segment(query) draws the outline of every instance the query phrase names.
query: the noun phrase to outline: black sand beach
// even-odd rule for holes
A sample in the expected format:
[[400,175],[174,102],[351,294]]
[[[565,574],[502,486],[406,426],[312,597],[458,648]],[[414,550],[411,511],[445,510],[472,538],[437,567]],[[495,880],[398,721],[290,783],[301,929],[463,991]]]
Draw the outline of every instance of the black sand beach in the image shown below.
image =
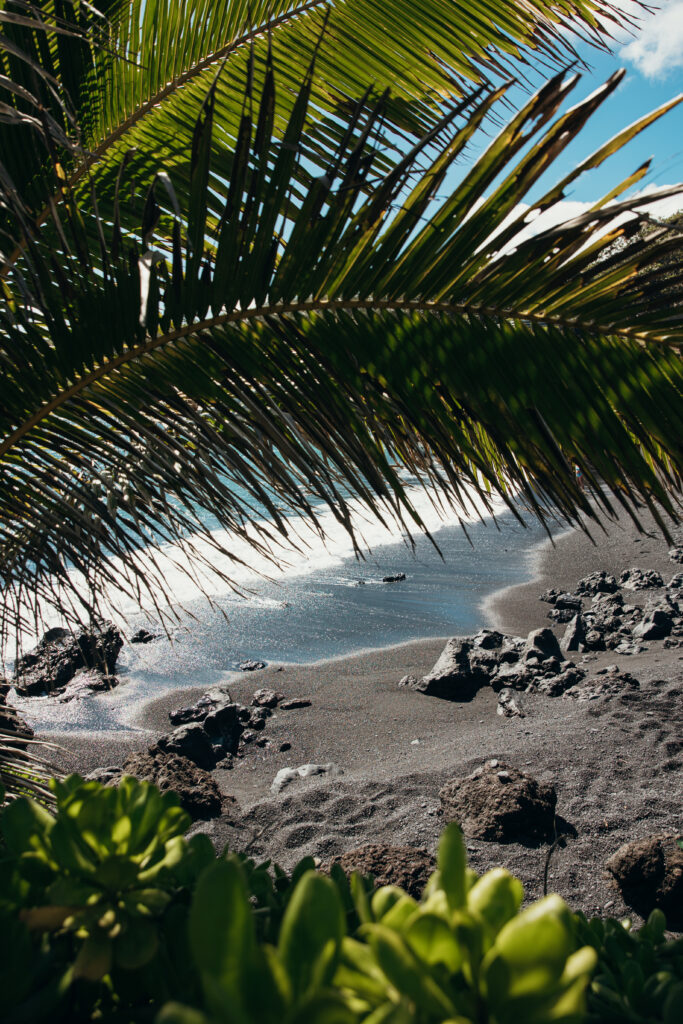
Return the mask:
[[[310,706],[288,711],[277,708],[264,731],[265,746],[252,745],[232,769],[213,772],[223,791],[237,799],[241,812],[196,825],[216,842],[289,867],[306,854],[325,862],[368,842],[408,845],[434,852],[443,824],[439,811],[439,790],[447,780],[466,775],[488,759],[497,759],[556,787],[558,813],[574,836],[552,854],[547,886],[588,914],[631,915],[605,869],[605,861],[627,840],[683,830],[683,648],[647,641],[644,652],[626,657],[611,651],[570,656],[591,675],[614,663],[640,680],[640,691],[590,701],[523,693],[516,695],[526,717],[510,719],[497,714],[497,695],[484,686],[470,702],[456,703],[429,697],[396,685],[405,674],[423,675],[430,670],[445,644],[443,639],[417,642],[308,665],[270,665],[262,671],[244,674],[229,690],[234,700],[248,705],[256,688],[271,687],[289,698],[308,697]],[[539,594],[549,587],[572,590],[579,579],[600,568],[615,575],[632,566],[660,571],[665,582],[681,568],[668,557],[669,544],[643,516],[644,534],[622,519],[609,525],[607,536],[595,531],[595,544],[577,530],[535,550],[537,577],[530,583],[498,593],[481,608],[481,624],[520,636],[551,623]],[[50,735],[69,750],[60,755],[64,768],[84,772],[103,765],[120,764],[131,748],[143,748],[169,727],[168,710],[196,699],[202,691],[177,692],[147,705],[135,724],[144,731],[100,736]],[[522,877],[529,899],[541,896],[548,844],[535,847],[467,840],[472,866],[481,871],[499,863]],[[309,764],[332,765],[326,774],[296,780],[276,795],[270,788],[279,769]],[[643,605],[648,594],[624,594]]]

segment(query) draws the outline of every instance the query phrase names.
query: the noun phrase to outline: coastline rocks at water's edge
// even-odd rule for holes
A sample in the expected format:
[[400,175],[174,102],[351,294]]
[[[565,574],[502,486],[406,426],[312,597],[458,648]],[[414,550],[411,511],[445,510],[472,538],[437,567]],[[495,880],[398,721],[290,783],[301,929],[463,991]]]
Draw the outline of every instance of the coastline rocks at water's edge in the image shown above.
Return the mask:
[[[89,670],[95,673],[88,685],[89,689],[101,688],[108,689],[117,682],[113,673],[123,641],[121,634],[111,622],[101,622],[94,630],[75,633],[60,627],[48,630],[35,648],[17,659],[13,684],[20,696],[31,696],[62,692],[81,670]],[[103,682],[97,687],[97,677]]]
[[475,839],[527,845],[552,840],[555,830],[556,791],[551,785],[543,784],[515,768],[493,759],[467,777],[451,780],[440,790],[441,811],[446,822],[456,821],[466,836]]
[[654,908],[659,908],[666,916],[669,927],[683,929],[683,852],[678,845],[676,836],[658,835],[626,843],[607,861],[607,867],[620,889],[625,902],[646,918]]

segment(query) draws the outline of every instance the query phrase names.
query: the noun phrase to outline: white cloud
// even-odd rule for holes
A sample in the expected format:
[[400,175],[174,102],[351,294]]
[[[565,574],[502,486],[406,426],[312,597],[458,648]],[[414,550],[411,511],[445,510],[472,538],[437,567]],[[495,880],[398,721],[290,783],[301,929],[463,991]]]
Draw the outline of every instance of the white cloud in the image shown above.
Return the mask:
[[[646,77],[652,79],[661,79],[677,69],[683,68],[683,0],[660,0],[660,10],[644,18],[641,27],[636,36],[620,49],[619,54],[621,59],[634,65]],[[632,4],[622,3],[623,8],[631,8]]]

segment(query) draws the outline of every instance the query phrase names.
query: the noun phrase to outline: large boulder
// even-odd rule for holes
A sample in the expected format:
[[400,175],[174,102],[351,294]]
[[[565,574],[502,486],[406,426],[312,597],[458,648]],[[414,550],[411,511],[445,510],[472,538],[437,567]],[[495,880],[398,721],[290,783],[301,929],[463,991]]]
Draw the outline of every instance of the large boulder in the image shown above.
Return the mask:
[[469,777],[450,780],[440,791],[441,807],[445,821],[457,821],[466,836],[477,839],[507,843],[516,842],[531,846],[552,839],[554,832],[556,793],[552,786],[541,783],[517,769],[492,760],[474,771]]
[[482,670],[471,666],[469,655],[473,644],[469,639],[452,638],[448,642],[431,671],[420,679],[410,676],[404,677],[399,684],[428,695],[454,701],[469,701],[480,687],[488,682],[488,677]]
[[677,844],[677,837],[670,835],[657,835],[643,839],[635,840],[625,844],[608,860],[607,867],[617,882],[625,902],[646,918],[655,907],[661,909],[666,914],[668,927],[676,929],[683,928],[683,852]]
[[557,658],[559,662],[563,660],[562,653],[557,638],[550,628],[546,627],[529,632],[522,656],[527,662],[535,656],[540,662],[552,657]]
[[672,615],[667,611],[660,608],[649,610],[643,618],[634,628],[632,632],[634,637],[640,640],[654,640],[666,638],[671,632],[672,626]]
[[149,753],[154,757],[160,752],[166,754],[174,754],[188,759],[201,768],[208,770],[214,768],[219,758],[216,750],[209,736],[201,723],[191,723],[177,728],[167,735],[161,736],[155,744],[149,748]]
[[399,886],[416,899],[420,898],[426,884],[436,865],[434,857],[425,850],[406,846],[394,846],[382,844],[368,844],[345,853],[334,861],[347,873],[357,872],[363,876],[373,875],[377,887],[388,885]]
[[585,649],[586,634],[585,624],[582,615],[578,612],[570,621],[560,643],[561,652],[582,651]]
[[113,623],[104,621],[92,630],[75,633],[60,627],[48,630],[34,649],[17,659],[13,683],[18,693],[24,696],[40,695],[62,691],[80,669],[93,669],[105,676],[113,675],[119,652],[123,644],[123,639]]

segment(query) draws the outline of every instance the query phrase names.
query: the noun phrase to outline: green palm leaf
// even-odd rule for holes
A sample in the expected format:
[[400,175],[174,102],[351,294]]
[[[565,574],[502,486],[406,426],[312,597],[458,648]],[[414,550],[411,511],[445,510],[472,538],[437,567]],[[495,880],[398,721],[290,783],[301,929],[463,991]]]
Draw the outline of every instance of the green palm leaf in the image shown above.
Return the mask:
[[[640,502],[674,514],[682,470],[681,277],[661,270],[662,257],[680,248],[680,237],[664,231],[614,250],[615,239],[634,239],[641,222],[636,198],[614,201],[647,170],[641,167],[580,218],[532,238],[518,238],[526,219],[516,211],[539,177],[616,87],[621,75],[566,113],[560,110],[574,83],[562,74],[546,84],[502,130],[446,200],[437,200],[445,174],[491,109],[497,94],[479,100],[464,126],[451,108],[408,154],[378,173],[389,98],[366,93],[349,114],[330,160],[315,165],[305,144],[315,75],[308,75],[278,136],[272,133],[280,79],[268,65],[260,97],[248,77],[240,131],[220,198],[211,190],[219,82],[214,82],[194,126],[187,201],[163,173],[152,182],[137,242],[97,214],[98,204],[66,203],[63,217],[54,208],[52,230],[31,237],[25,270],[9,278],[0,314],[4,406],[0,414],[0,571],[6,596],[5,626],[16,628],[45,601],[74,616],[95,613],[106,587],[120,587],[136,601],[167,593],[162,563],[134,558],[150,537],[186,545],[197,564],[213,569],[222,544],[199,519],[196,509],[209,510],[220,525],[276,560],[278,541],[291,540],[295,513],[318,530],[317,503],[322,500],[357,541],[352,512],[354,502],[409,529],[423,525],[402,482],[402,468],[425,480],[435,501],[466,509],[471,496],[522,495],[542,519],[555,509],[571,521],[594,512],[574,483],[571,462],[581,465],[607,512],[615,498],[635,516]],[[673,103],[621,132],[531,208],[552,206],[575,177],[619,149]],[[603,233],[618,213],[637,211],[631,222]],[[90,590],[76,587],[73,569],[80,570]],[[297,194],[305,161],[310,186]]]
[[[213,82],[214,114],[211,217],[218,217],[242,116],[242,95],[233,86],[249,72],[259,93],[266,79],[270,51],[279,69],[280,88],[272,115],[272,132],[280,137],[291,118],[294,101],[316,55],[316,74],[311,86],[310,119],[302,141],[315,161],[326,162],[341,140],[349,110],[370,83],[378,93],[390,88],[384,115],[392,129],[384,144],[392,149],[403,136],[421,137],[440,120],[444,104],[477,88],[576,59],[572,43],[575,33],[605,48],[613,30],[630,21],[607,0],[527,0],[513,5],[504,0],[390,0],[182,0],[97,0],[96,8],[107,18],[98,20],[91,4],[64,5],[65,14],[71,11],[78,37],[70,38],[54,12],[63,7],[48,0],[31,6],[34,22],[47,20],[50,31],[37,33],[34,26],[4,22],[0,39],[14,37],[39,62],[48,46],[49,68],[74,107],[79,133],[79,150],[59,153],[66,166],[68,187],[78,189],[81,201],[89,192],[91,175],[96,175],[102,216],[111,217],[121,165],[127,156],[126,185],[136,192],[136,182],[147,182],[162,164],[173,176],[176,193],[190,199],[190,146],[199,110]],[[30,132],[21,148],[0,127],[0,149],[10,154],[7,171],[40,224],[50,219],[50,200],[60,201],[64,187],[50,191],[43,167],[46,156]],[[2,260],[10,266],[26,248],[25,231],[19,231]],[[130,202],[122,208],[129,229],[139,222],[143,209]],[[26,7],[17,0],[5,0],[8,16]]]

